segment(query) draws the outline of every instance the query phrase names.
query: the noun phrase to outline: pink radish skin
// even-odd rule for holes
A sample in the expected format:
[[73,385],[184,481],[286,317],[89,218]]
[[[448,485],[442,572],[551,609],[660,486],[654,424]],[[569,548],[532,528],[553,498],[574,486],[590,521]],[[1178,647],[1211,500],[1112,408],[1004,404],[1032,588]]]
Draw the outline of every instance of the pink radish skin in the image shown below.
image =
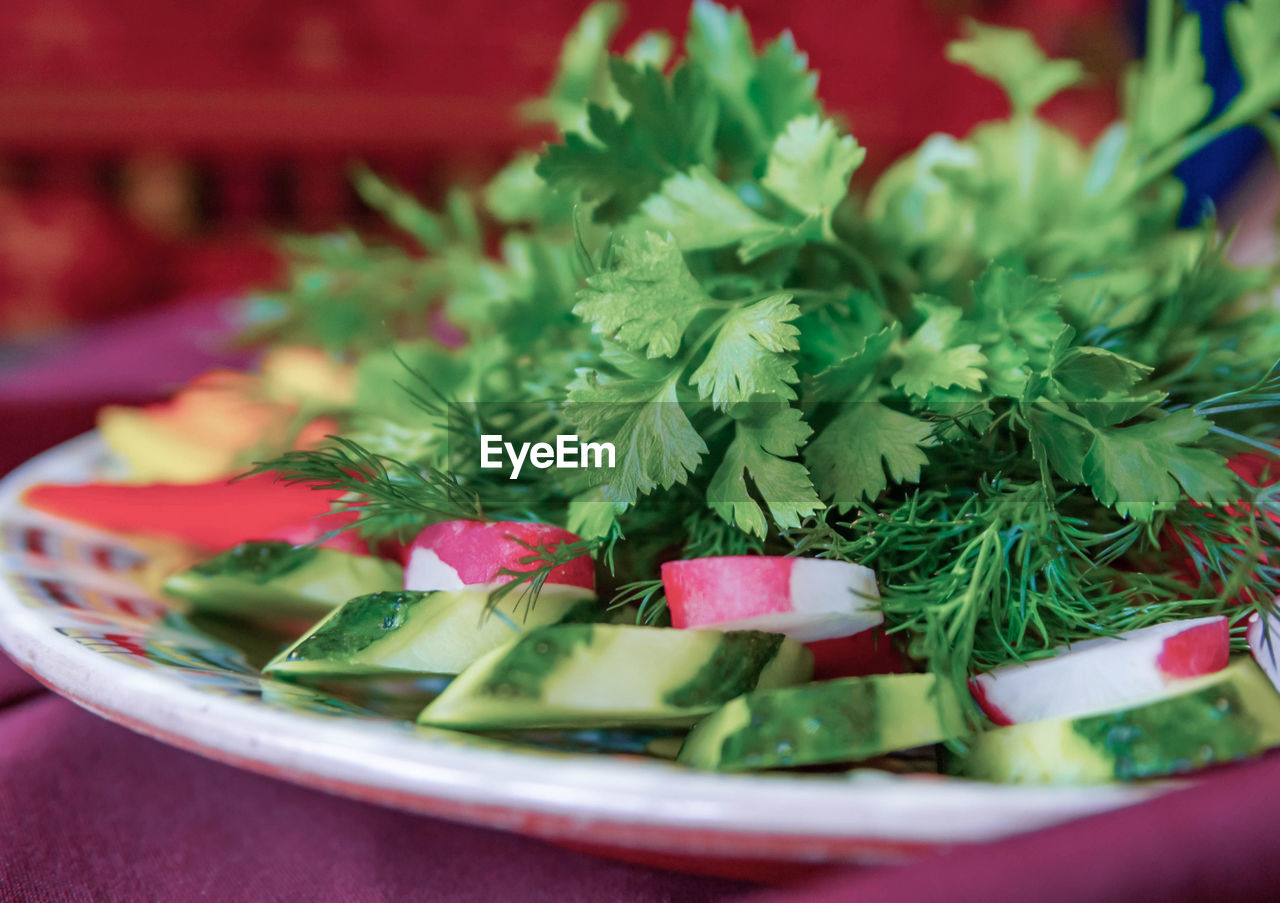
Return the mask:
[[[552,548],[568,543],[579,542],[581,538],[561,528],[540,524],[517,522],[486,522],[459,520],[435,524],[424,529],[406,549],[405,589],[426,591],[458,589],[479,584],[496,584],[509,582],[514,578],[501,572],[505,570],[520,573],[536,570],[537,564],[520,562],[534,553],[518,540],[533,546]],[[590,556],[583,555],[551,570],[546,585],[563,585],[594,591],[594,562]]]
[[873,572],[859,565],[839,561],[771,556],[724,556],[672,561],[662,565],[662,579],[674,628],[751,629],[783,633],[805,643],[853,635],[883,623],[883,615],[877,610],[878,590]]
[[[1275,686],[1280,690],[1280,613],[1274,611],[1265,617],[1255,613],[1248,622],[1247,639],[1252,656]],[[1273,602],[1273,607],[1280,604],[1280,597]]]
[[1229,619],[1217,617],[1162,623],[1111,637],[1086,640],[1058,650],[1052,657],[1003,666],[975,677],[970,685],[976,702],[994,723],[1004,725],[1025,723],[1048,718],[1077,717],[1128,707],[1161,695],[1171,683],[1225,669],[1229,658]]

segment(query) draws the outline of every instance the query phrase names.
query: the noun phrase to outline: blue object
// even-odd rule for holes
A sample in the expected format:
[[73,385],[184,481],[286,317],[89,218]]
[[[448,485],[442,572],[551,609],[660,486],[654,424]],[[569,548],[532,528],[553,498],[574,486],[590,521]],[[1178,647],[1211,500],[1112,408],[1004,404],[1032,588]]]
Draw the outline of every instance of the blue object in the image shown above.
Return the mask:
[[[1174,171],[1186,186],[1186,197],[1179,219],[1181,226],[1194,225],[1228,195],[1264,146],[1265,140],[1254,127],[1244,126],[1225,135],[1186,159]],[[1214,99],[1210,116],[1217,115],[1239,92],[1242,81],[1233,61],[1225,28],[1224,12],[1230,0],[1180,0],[1186,9],[1199,15],[1201,27],[1201,45],[1206,71],[1205,80],[1213,89]],[[1140,5],[1135,24],[1139,49],[1145,51],[1145,3]]]

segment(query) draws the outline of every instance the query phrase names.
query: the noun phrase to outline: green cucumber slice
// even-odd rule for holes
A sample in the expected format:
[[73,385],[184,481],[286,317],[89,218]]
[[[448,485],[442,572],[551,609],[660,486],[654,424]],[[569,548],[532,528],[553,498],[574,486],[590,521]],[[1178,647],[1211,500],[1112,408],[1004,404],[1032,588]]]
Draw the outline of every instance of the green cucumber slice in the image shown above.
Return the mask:
[[794,687],[751,692],[733,700],[695,726],[678,755],[679,762],[698,768],[725,771],[740,771],[858,761],[891,752],[934,743],[959,735],[964,729],[961,709],[953,691],[927,673],[844,678]]
[[1079,718],[1049,719],[987,731],[973,738],[967,754],[956,761],[954,770],[971,777],[1000,782],[1031,784],[1085,784],[1173,775],[1254,755],[1280,743],[1280,695],[1252,660],[1242,657],[1222,671],[1177,683],[1167,697],[1125,709]]
[[265,666],[264,671],[271,676],[299,680],[305,679],[369,677],[388,674],[454,675],[488,652],[511,641],[531,629],[565,621],[584,621],[606,617],[609,611],[585,589],[567,587],[544,591],[530,608],[514,593],[489,609],[490,587],[480,586],[461,590],[380,592],[357,597],[341,605]]
[[778,634],[749,631],[728,632],[597,624],[544,627],[492,652],[470,666],[418,717],[420,724],[458,729],[561,728],[690,724],[732,698],[752,689],[790,685],[808,680],[812,672],[812,655],[802,644]]
[[401,565],[381,558],[325,548],[305,546],[296,547],[287,542],[263,541],[244,543],[168,578],[162,587],[166,595],[188,602],[196,611],[261,620],[314,619],[323,616],[353,596],[400,588],[404,577]]

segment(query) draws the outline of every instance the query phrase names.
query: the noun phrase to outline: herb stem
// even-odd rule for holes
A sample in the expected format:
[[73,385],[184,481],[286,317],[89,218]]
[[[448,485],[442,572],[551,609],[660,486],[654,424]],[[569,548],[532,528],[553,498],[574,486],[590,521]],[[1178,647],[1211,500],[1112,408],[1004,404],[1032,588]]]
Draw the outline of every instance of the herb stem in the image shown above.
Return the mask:
[[1078,415],[1061,405],[1044,399],[1036,400],[1036,405],[1062,419],[1082,428],[1094,435],[1098,433],[1097,427],[1085,418]]
[[869,259],[861,252],[837,236],[828,223],[824,223],[822,244],[842,258],[854,268],[862,278],[866,285],[881,306],[887,308],[888,304],[887,295],[878,274]]

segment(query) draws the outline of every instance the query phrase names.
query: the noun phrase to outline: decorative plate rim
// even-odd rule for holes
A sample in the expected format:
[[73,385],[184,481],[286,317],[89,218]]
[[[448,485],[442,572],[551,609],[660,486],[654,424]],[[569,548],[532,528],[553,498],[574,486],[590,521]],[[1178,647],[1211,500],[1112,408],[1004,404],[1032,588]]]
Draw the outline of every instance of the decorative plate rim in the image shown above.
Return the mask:
[[[896,857],[935,846],[987,841],[1136,803],[1165,791],[1169,785],[1073,787],[1006,787],[952,778],[902,777],[867,771],[840,775],[716,775],[636,757],[524,751],[453,742],[406,724],[339,717],[318,717],[272,708],[257,700],[206,692],[162,669],[141,669],[93,650],[56,631],[40,610],[23,605],[11,582],[24,566],[9,556],[0,559],[0,643],[19,665],[53,690],[89,710],[146,735],[220,761],[339,794],[403,809],[555,839],[685,854],[821,861]],[[106,454],[98,434],[89,432],[38,455],[0,481],[0,524],[45,517],[25,509],[19,497],[29,484],[54,481]]]

